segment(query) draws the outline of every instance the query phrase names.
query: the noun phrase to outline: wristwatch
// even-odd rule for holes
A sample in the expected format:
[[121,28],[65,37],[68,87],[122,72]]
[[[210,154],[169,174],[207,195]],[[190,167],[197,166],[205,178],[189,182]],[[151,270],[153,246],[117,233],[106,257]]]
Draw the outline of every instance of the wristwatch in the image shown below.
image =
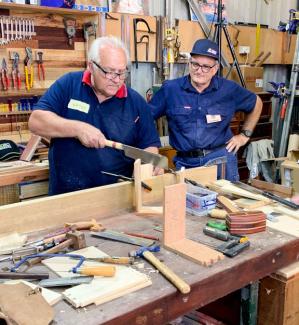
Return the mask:
[[243,129],[240,133],[249,138],[252,136],[253,132],[254,131]]

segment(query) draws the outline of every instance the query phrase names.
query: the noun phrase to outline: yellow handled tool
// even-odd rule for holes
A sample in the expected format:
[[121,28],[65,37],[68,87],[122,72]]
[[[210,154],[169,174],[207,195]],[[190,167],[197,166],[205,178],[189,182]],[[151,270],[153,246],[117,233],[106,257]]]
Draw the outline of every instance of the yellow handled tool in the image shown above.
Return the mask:
[[97,266],[95,267],[83,267],[78,269],[76,273],[83,274],[81,275],[96,276],[112,277],[115,275],[116,269],[114,266]]

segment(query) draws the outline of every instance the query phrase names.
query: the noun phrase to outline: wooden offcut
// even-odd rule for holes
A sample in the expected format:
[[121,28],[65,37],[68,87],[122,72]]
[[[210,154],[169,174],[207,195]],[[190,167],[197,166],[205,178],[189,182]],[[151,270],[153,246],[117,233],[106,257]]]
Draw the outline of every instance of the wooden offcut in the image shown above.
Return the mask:
[[205,266],[209,266],[224,258],[223,254],[216,251],[204,245],[185,238],[186,234],[185,227],[186,205],[186,184],[182,183],[177,184],[165,187],[164,194],[164,232],[163,243],[166,248],[188,259]]

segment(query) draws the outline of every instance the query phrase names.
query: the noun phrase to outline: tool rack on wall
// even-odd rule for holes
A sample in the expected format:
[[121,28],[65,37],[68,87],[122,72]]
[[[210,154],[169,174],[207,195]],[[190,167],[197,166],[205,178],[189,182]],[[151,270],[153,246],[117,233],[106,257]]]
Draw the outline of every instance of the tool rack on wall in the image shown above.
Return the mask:
[[[9,82],[5,84],[1,78],[0,93],[0,138],[9,137],[21,141],[25,141],[29,139],[28,123],[27,123],[33,104],[52,84],[56,80],[65,73],[85,69],[86,63],[85,42],[83,32],[83,24],[91,22],[98,26],[99,15],[94,12],[26,5],[22,5],[7,3],[0,3],[0,69],[4,58],[7,68],[6,75]],[[19,56],[18,68],[20,75],[20,85],[14,85],[12,73],[15,53]],[[32,69],[28,66],[28,79],[26,84],[25,68],[26,48],[32,51]],[[70,43],[65,25],[68,20],[74,23],[75,32]],[[38,70],[38,61],[41,55],[37,53],[42,52],[44,75],[43,77],[41,65]],[[33,80],[29,78],[33,71]]]

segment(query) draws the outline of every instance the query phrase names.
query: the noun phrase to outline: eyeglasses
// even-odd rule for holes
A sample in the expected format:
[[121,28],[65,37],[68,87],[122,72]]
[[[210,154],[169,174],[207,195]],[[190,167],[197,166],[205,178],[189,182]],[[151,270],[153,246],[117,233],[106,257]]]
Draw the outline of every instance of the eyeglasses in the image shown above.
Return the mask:
[[98,69],[104,73],[105,77],[106,78],[110,80],[114,80],[115,78],[119,77],[120,80],[122,80],[126,79],[128,75],[128,71],[127,70],[123,72],[119,73],[107,71],[104,69],[98,64],[94,61],[92,61],[92,62]]
[[217,63],[216,63],[212,66],[206,65],[202,65],[194,61],[189,61],[189,62],[191,66],[192,70],[196,71],[200,69],[198,68],[201,68],[201,70],[203,73],[207,73],[210,72],[211,69],[217,65]]

